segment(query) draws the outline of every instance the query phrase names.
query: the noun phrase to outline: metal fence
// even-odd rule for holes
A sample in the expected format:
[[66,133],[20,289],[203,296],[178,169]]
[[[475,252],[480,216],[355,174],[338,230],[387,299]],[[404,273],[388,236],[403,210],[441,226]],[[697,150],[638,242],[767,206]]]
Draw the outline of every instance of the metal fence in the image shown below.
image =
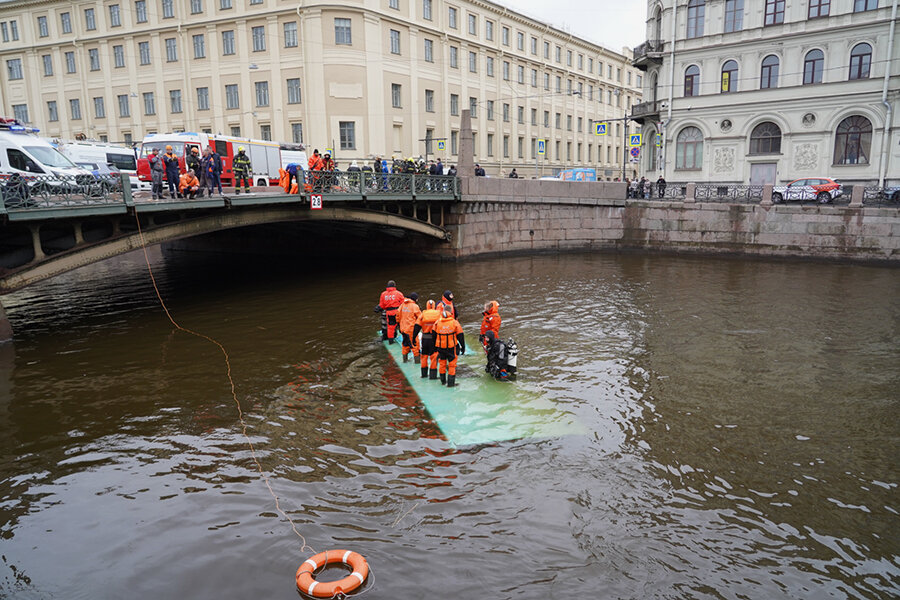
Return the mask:
[[648,195],[645,190],[641,189],[636,192],[627,188],[626,193],[626,199],[634,199],[657,200],[665,201],[666,200],[683,200],[686,195],[686,184],[680,183],[666,183],[661,187],[653,181]]
[[123,180],[120,176],[108,174],[65,176],[37,175],[14,175],[0,175],[0,199],[7,210],[38,208],[53,208],[77,206],[120,204],[124,202]]
[[762,201],[763,195],[763,185],[703,184],[696,184],[694,195],[696,201],[701,202],[748,203],[758,203]]
[[368,171],[353,172],[333,171],[305,171],[302,179],[303,187],[296,192],[329,195],[371,195],[428,196],[453,197],[458,193],[457,176],[435,176],[419,174],[394,173],[376,173]]
[[865,187],[863,194],[863,205],[868,206],[900,206],[900,187],[881,188],[879,187]]

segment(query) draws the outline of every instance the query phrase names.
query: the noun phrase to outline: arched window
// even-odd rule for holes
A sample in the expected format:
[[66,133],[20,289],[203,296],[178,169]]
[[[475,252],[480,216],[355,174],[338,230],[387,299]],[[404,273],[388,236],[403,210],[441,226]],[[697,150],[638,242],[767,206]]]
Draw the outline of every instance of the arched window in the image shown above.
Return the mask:
[[858,43],[852,50],[850,56],[850,63],[849,80],[869,78],[871,61],[872,55],[872,47],[867,43]]
[[750,136],[750,154],[769,154],[780,153],[781,139],[781,130],[777,125],[771,122],[762,122],[753,129]]
[[702,168],[703,156],[703,136],[701,131],[695,127],[686,127],[678,133],[676,141],[676,170],[698,170]]
[[655,13],[653,29],[654,36],[653,39],[658,41],[662,40],[662,10],[658,7]]
[[686,36],[688,39],[703,36],[704,32],[705,0],[689,0],[687,15],[687,27]]
[[732,60],[727,60],[722,67],[721,86],[721,92],[725,93],[737,91],[738,77],[738,65],[736,61]]
[[656,102],[658,98],[658,76],[656,72],[651,74],[650,83],[651,97],[650,99],[652,102]]
[[845,118],[837,127],[835,139],[834,164],[869,164],[869,157],[872,139],[872,126],[870,121],[863,116],[856,115]]
[[773,55],[768,55],[763,59],[762,63],[760,85],[760,89],[777,88],[778,78],[779,60],[777,56]]
[[824,67],[824,53],[820,50],[816,49],[810,51],[806,54],[804,62],[803,81],[803,85],[821,83]]
[[699,95],[700,71],[699,67],[695,65],[691,65],[685,70],[684,83],[684,97]]

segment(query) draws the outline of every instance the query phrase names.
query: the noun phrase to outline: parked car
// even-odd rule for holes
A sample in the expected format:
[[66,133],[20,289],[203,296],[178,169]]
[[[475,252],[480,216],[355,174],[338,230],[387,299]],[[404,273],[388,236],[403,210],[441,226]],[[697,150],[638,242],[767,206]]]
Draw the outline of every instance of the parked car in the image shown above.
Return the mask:
[[843,194],[843,189],[840,183],[830,178],[822,177],[797,179],[784,186],[774,186],[772,197],[773,204],[791,201],[805,201],[814,200],[820,203],[829,203]]
[[76,162],[76,164],[91,172],[95,179],[100,182],[106,187],[113,189],[121,189],[121,171],[110,164],[91,162]]

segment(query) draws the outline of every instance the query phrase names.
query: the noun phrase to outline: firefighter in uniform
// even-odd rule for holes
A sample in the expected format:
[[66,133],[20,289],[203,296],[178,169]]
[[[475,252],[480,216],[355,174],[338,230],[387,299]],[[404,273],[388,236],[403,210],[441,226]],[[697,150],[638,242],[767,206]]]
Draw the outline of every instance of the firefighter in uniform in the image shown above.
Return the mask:
[[408,355],[411,350],[414,358],[414,362],[418,362],[419,356],[419,348],[413,333],[415,324],[422,312],[417,303],[418,298],[418,294],[414,292],[406,297],[398,310],[397,318],[402,338],[402,350],[403,362],[408,362]]
[[235,193],[240,194],[241,181],[243,181],[245,193],[250,193],[251,172],[252,168],[250,158],[245,153],[245,148],[241,145],[238,149],[238,154],[233,159],[232,166],[235,177]]
[[435,300],[429,299],[426,304],[426,310],[422,312],[415,324],[413,331],[413,338],[417,339],[421,331],[421,340],[419,344],[419,349],[421,360],[421,378],[437,379],[438,373],[438,358],[435,346],[435,339],[434,326],[442,314],[435,307]]
[[437,350],[441,383],[454,388],[458,354],[465,354],[465,342],[462,327],[452,314],[452,309],[444,308],[441,317],[434,326],[436,337],[435,343]]
[[382,340],[389,340],[389,343],[394,343],[396,335],[397,321],[397,312],[404,299],[404,295],[397,289],[394,281],[390,279],[387,283],[385,291],[381,293],[379,304],[375,306],[375,312],[380,312],[382,315]]

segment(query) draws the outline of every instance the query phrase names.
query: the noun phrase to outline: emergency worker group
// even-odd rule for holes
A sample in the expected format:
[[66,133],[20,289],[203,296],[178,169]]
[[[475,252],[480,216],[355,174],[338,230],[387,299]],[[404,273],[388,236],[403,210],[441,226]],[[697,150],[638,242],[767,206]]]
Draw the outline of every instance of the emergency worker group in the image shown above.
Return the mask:
[[[391,280],[387,284],[374,310],[381,315],[382,340],[392,344],[400,337],[403,362],[408,362],[410,353],[421,368],[421,378],[440,379],[442,385],[456,387],[456,372],[458,357],[467,351],[463,330],[458,320],[458,310],[453,302],[454,296],[450,290],[444,290],[439,303],[432,299],[427,300],[424,311],[418,305],[419,295],[414,291],[407,296],[398,290],[395,282]],[[491,301],[485,304],[479,337],[488,360],[486,371],[496,377],[504,354],[498,346],[504,344],[499,338],[500,318],[498,301]]]
[[[180,175],[178,158],[171,145],[167,145],[165,154],[159,155],[159,148],[152,148],[148,157],[151,174],[151,194],[153,200],[166,198],[163,182],[167,182],[169,197],[174,198],[192,199],[203,196],[205,190],[211,198],[216,189],[221,196],[223,192],[221,178],[223,163],[221,156],[209,145],[201,155],[198,147],[192,146],[185,160],[186,172]],[[252,177],[252,166],[243,146],[239,146],[237,154],[232,158],[232,168],[235,178],[235,193],[240,195],[242,183],[245,193],[250,193]]]

